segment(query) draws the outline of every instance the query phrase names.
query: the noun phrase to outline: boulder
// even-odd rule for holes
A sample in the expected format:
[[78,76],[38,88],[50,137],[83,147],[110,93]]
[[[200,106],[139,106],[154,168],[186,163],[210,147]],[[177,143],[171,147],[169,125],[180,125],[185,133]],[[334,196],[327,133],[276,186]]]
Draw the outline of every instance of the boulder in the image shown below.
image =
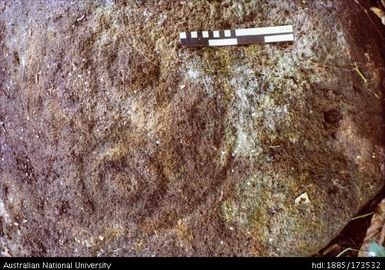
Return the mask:
[[[378,30],[360,6],[354,2],[325,0],[303,1],[256,0],[244,1],[113,1],[36,1],[5,0],[0,3],[0,243],[2,256],[306,256],[314,254],[338,234],[356,213],[384,186],[384,112],[383,108],[384,67]],[[293,24],[296,38],[294,43],[194,49],[181,47],[178,39],[179,31],[233,29]]]

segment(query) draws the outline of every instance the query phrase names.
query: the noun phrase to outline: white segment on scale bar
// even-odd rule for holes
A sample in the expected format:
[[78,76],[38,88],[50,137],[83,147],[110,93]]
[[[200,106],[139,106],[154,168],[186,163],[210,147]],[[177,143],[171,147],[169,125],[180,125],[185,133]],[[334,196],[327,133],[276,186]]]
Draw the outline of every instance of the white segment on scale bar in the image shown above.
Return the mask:
[[294,35],[292,34],[284,34],[286,35],[281,35],[265,36],[265,43],[279,42],[294,41]]
[[238,45],[238,40],[235,38],[231,39],[209,39],[209,46],[225,46]]
[[180,35],[180,39],[186,39],[187,37],[187,36],[186,32],[182,32],[178,35]]

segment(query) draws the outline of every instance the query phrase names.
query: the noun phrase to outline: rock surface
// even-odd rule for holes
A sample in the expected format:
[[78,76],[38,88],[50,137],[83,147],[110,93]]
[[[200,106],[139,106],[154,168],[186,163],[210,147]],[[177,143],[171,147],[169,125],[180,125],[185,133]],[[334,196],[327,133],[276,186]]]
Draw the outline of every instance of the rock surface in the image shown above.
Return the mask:
[[[272,0],[252,1],[67,1],[52,0],[30,1],[5,0],[0,2],[0,245],[2,256],[140,256],[189,256],[224,255],[253,256],[310,255],[326,245],[384,184],[384,132],[383,106],[384,68],[375,29],[359,6],[343,0],[285,1]],[[185,49],[178,45],[178,31],[220,29],[290,24],[295,26],[296,39],[295,43],[208,49]],[[301,195],[309,200],[295,200]]]

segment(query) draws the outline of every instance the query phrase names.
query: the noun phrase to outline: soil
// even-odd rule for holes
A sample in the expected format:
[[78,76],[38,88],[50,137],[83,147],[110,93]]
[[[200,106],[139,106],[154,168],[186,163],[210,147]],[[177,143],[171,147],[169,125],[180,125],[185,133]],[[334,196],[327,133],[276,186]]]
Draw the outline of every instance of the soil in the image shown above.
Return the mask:
[[376,210],[378,203],[380,203],[385,196],[385,189],[384,189],[376,195],[357,215],[356,217],[352,219],[349,223],[338,236],[329,243],[326,247],[321,250],[313,256],[337,257],[335,256],[344,257],[357,257],[358,252],[361,248],[363,242],[368,228],[370,226],[373,212]]
[[[342,1],[317,0],[311,1],[176,1],[34,1],[27,5],[20,1],[5,0],[0,3],[0,159],[0,243],[2,256],[308,256],[316,253],[340,233],[346,225],[384,186],[384,113],[383,109],[384,63],[376,28],[360,6]],[[278,44],[223,48],[188,49],[180,47],[177,35],[181,31],[231,28],[294,24],[297,40],[292,44]],[[309,202],[296,204],[295,199],[302,194],[308,194]]]

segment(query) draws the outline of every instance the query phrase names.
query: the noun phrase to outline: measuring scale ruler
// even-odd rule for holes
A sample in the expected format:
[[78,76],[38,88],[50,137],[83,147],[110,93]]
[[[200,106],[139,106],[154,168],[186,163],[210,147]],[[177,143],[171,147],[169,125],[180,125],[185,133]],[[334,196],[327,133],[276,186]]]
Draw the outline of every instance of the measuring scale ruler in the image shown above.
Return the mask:
[[251,28],[232,30],[208,31],[202,31],[182,32],[179,34],[180,40],[182,46],[200,47],[245,45],[249,44],[260,43],[292,42],[294,41],[293,25],[286,25],[284,26],[265,27],[257,28]]

